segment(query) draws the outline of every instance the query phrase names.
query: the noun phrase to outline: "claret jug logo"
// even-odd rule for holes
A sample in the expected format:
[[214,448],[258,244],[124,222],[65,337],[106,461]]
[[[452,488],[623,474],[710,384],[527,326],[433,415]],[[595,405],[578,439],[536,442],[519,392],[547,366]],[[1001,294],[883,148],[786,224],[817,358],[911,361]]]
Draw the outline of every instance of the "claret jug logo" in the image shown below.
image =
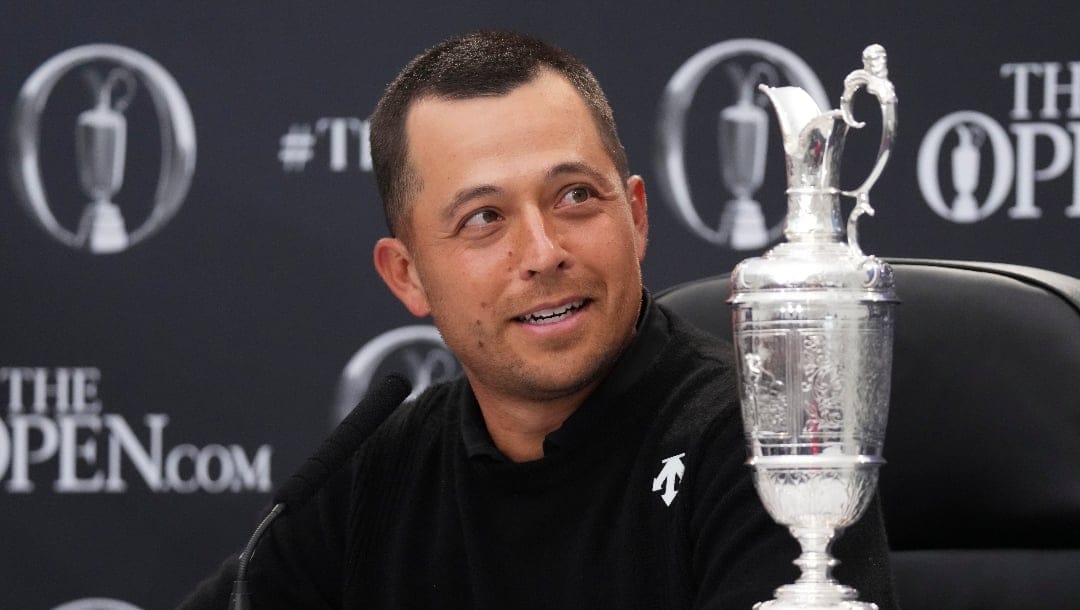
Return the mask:
[[436,327],[428,325],[411,325],[384,332],[367,343],[351,358],[342,372],[333,410],[333,416],[335,423],[344,419],[366,393],[372,382],[391,372],[397,372],[406,376],[412,384],[413,389],[408,399],[415,398],[430,385],[456,377],[461,371],[460,364],[446,346]]
[[[773,86],[794,85],[805,89],[820,107],[830,107],[819,79],[804,61],[789,50],[769,41],[753,39],[735,39],[718,43],[702,50],[686,61],[671,78],[660,100],[656,170],[664,198],[687,228],[706,241],[735,250],[749,250],[761,248],[778,239],[782,231],[784,199],[778,198],[778,211],[769,222],[756,196],[766,176],[768,135],[770,118],[765,108],[766,98],[757,89],[758,84]],[[715,175],[698,178],[699,192],[691,195],[691,158],[704,153],[717,171],[724,193],[715,193]],[[696,97],[703,98],[702,89],[719,88],[721,108],[711,108],[704,123],[693,105]],[[687,134],[699,131],[714,134],[711,149],[693,148]],[[708,78],[713,72],[722,72],[721,78]],[[773,162],[782,169],[783,159]]]
[[[960,110],[943,116],[926,133],[919,148],[917,169],[920,189],[929,207],[942,218],[957,223],[974,223],[995,214],[1013,194],[1013,205],[1007,209],[1008,217],[1014,219],[1037,219],[1044,215],[1038,198],[1039,184],[1060,182],[1071,167],[1072,181],[1071,199],[1063,214],[1069,218],[1080,218],[1080,60],[1065,64],[1057,62],[1031,63],[1007,63],[1000,66],[999,75],[1011,90],[1012,101],[1007,128],[990,115],[975,110]],[[1060,185],[1050,185],[1048,190],[1064,193]]]
[[[15,192],[32,219],[53,238],[70,247],[96,254],[120,252],[156,233],[177,213],[188,191],[194,171],[196,142],[192,115],[184,95],[172,76],[158,62],[135,50],[115,45],[95,44],[70,49],[46,61],[25,82],[16,100],[12,128],[10,166]],[[147,186],[145,196],[127,195],[123,190],[133,172],[140,178],[154,170],[146,158],[160,157],[156,189]],[[156,123],[161,154],[139,148],[140,154],[128,155],[129,143],[145,146],[152,137]],[[80,111],[71,108],[75,88],[68,83],[81,77],[85,94]],[[43,137],[43,128],[51,125],[58,137]],[[49,103],[56,91],[63,90],[63,102]],[[75,155],[65,154],[58,140],[73,148]],[[46,187],[63,195],[49,201]],[[65,186],[76,182],[81,195]],[[138,120],[137,126],[129,129],[128,122]],[[59,137],[64,131],[75,136]]]

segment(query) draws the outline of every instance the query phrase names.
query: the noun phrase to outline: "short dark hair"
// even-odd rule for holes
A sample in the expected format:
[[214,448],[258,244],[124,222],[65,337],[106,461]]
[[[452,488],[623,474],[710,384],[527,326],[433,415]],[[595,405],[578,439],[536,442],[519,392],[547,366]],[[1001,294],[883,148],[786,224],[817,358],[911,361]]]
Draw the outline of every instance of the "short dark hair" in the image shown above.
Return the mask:
[[406,234],[408,201],[421,187],[420,178],[409,164],[405,120],[411,103],[429,96],[452,100],[504,95],[535,78],[542,68],[550,69],[566,78],[581,95],[593,116],[603,142],[617,170],[625,182],[629,174],[625,151],[618,137],[612,110],[594,75],[580,59],[538,38],[506,31],[481,31],[448,39],[414,58],[388,86],[371,117],[370,138],[373,167],[390,235]]

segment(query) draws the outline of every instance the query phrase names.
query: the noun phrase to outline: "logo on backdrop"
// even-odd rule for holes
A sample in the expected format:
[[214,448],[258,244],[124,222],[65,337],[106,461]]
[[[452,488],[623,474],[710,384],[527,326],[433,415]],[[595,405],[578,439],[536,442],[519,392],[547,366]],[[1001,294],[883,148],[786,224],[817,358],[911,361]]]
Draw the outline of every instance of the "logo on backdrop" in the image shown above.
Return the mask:
[[1068,170],[1072,169],[1071,203],[1064,210],[1065,217],[1080,218],[1080,120],[1080,68],[1080,60],[1065,64],[1057,62],[1003,64],[998,71],[1007,89],[1011,82],[1012,105],[1006,126],[991,116],[975,110],[955,111],[941,118],[927,132],[919,148],[917,168],[919,186],[928,206],[943,219],[958,223],[974,223],[995,214],[1013,194],[1013,205],[1006,210],[1012,219],[1038,219],[1044,214],[1037,195],[1039,183],[1060,183]]
[[[706,241],[735,250],[750,250],[764,247],[779,237],[782,231],[782,211],[778,221],[769,226],[761,205],[754,197],[762,184],[766,170],[769,117],[765,109],[766,99],[757,90],[758,83],[776,86],[788,84],[804,88],[821,107],[829,107],[828,100],[818,78],[804,61],[789,50],[769,41],[753,39],[736,39],[717,43],[695,54],[678,69],[666,86],[660,101],[656,166],[659,183],[665,199],[686,227]],[[686,163],[688,126],[693,102],[707,76],[721,68],[726,77],[720,80],[721,98],[726,106],[714,110],[717,121],[708,123],[716,138],[711,158],[715,160],[724,194],[715,196],[712,188],[692,196]],[[715,209],[722,206],[722,211],[716,216],[700,213],[702,209]]]
[[[17,197],[35,222],[50,235],[67,246],[97,254],[120,252],[156,233],[177,213],[188,191],[195,167],[195,131],[191,112],[183,93],[171,75],[156,61],[133,49],[114,45],[98,44],[75,47],[48,60],[26,80],[14,105],[11,171]],[[46,113],[47,103],[58,84],[78,75],[85,81],[90,101],[73,119],[74,163],[59,174],[77,179],[83,201],[48,201],[42,170],[55,171],[42,158],[42,123],[70,119]],[[122,193],[129,164],[136,173],[149,170],[137,158],[128,159],[128,123],[135,105],[153,106],[160,143],[160,169],[152,202],[133,202]],[[56,208],[82,208],[74,230],[64,225],[55,215]],[[129,230],[130,216],[125,219],[124,206],[144,211],[146,217]],[[153,131],[154,120],[145,120],[129,131],[141,138]],[[60,186],[50,179],[50,189]]]
[[139,431],[123,415],[107,412],[98,393],[102,372],[96,367],[0,367],[0,398],[6,397],[6,415],[0,419],[0,480],[8,476],[4,489],[13,494],[32,494],[43,480],[52,480],[52,490],[58,493],[124,493],[132,481],[141,481],[150,491],[188,493],[201,491],[211,493],[268,492],[271,488],[271,445],[262,445],[249,455],[241,445],[211,444],[201,447],[186,443],[166,446],[164,432],[170,416],[160,413],[144,414]]
[[57,606],[52,610],[141,610],[140,608],[132,604],[119,600],[107,598],[83,598],[85,599],[74,600]]
[[413,390],[408,399],[413,399],[431,385],[458,376],[461,371],[460,364],[446,346],[436,328],[429,325],[411,325],[388,331],[374,338],[361,348],[350,360],[342,372],[334,405],[334,423],[343,419],[357,404],[366,393],[372,381],[392,372],[402,373],[412,382]]
[[327,170],[337,173],[347,172],[354,169],[363,172],[372,172],[372,166],[369,137],[370,125],[368,120],[355,117],[323,117],[312,123],[293,123],[285,134],[281,136],[278,158],[285,173],[301,173],[307,170],[310,164],[315,163],[320,143],[324,143],[326,148]]

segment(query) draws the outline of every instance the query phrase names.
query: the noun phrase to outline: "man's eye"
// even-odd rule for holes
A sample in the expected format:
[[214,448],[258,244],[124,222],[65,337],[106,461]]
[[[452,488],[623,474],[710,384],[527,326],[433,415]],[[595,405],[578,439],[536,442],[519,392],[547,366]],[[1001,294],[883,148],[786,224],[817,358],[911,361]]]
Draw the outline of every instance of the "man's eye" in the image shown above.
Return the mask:
[[585,187],[576,187],[566,192],[567,193],[563,195],[562,202],[568,204],[578,204],[583,203],[592,197],[593,195],[591,190]]
[[467,218],[462,227],[473,227],[484,226],[500,219],[499,214],[493,210],[485,209],[476,212]]

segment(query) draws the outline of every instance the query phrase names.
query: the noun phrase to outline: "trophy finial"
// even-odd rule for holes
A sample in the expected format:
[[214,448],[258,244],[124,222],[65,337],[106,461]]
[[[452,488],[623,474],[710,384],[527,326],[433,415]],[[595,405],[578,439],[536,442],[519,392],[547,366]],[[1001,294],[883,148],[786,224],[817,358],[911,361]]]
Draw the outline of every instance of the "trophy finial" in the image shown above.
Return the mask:
[[887,60],[887,55],[884,47],[879,44],[873,44],[866,47],[863,52],[862,57],[864,69],[872,75],[883,79],[888,77]]

